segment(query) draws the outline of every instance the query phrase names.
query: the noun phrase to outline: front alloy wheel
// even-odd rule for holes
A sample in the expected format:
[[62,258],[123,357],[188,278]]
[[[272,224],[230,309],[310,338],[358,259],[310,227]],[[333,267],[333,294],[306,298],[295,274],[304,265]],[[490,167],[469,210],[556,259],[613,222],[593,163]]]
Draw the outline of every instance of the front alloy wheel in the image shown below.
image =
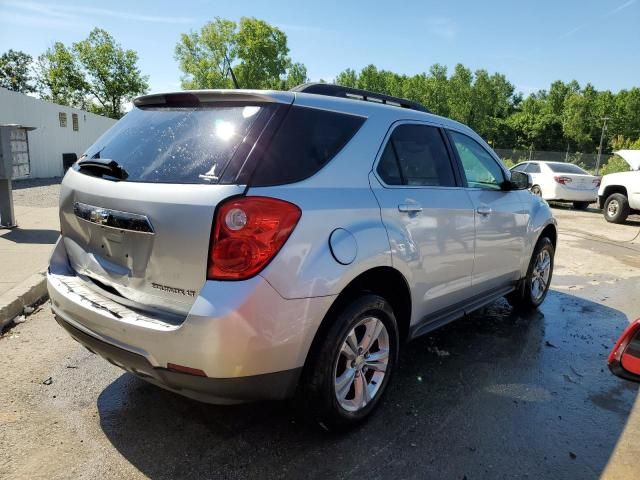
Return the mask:
[[537,308],[544,300],[548,292],[553,273],[555,248],[551,240],[546,237],[541,237],[537,243],[529,263],[529,265],[526,276],[520,280],[515,290],[506,296],[509,303],[515,308],[524,310]]
[[535,264],[533,268],[531,282],[531,296],[534,302],[539,302],[548,289],[551,272],[551,256],[548,249],[541,250],[536,258]]

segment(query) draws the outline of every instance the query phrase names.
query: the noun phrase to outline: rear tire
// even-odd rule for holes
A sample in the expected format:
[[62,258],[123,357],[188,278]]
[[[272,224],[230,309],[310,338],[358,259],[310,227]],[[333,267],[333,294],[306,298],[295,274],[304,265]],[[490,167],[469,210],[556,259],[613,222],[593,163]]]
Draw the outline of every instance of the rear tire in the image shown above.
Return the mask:
[[586,210],[589,206],[591,202],[581,202],[575,201],[577,202],[573,202],[573,205],[574,209],[581,210]]
[[[325,337],[313,349],[307,361],[300,384],[301,390],[300,407],[304,408],[304,415],[329,430],[343,430],[354,426],[365,420],[376,408],[388,385],[396,367],[399,348],[399,337],[397,323],[391,306],[384,298],[371,294],[362,294],[335,313]],[[379,330],[379,335],[368,343],[366,336]]]
[[506,296],[507,301],[516,309],[521,310],[533,310],[542,304],[548,292],[552,277],[554,264],[554,256],[555,252],[553,244],[550,239],[546,237],[542,237],[538,241],[532,255],[526,275],[518,284],[517,289]]
[[620,193],[616,193],[611,195],[606,199],[603,210],[603,213],[606,220],[611,223],[616,223],[620,224],[625,222],[630,213],[630,208],[628,200],[626,196]]

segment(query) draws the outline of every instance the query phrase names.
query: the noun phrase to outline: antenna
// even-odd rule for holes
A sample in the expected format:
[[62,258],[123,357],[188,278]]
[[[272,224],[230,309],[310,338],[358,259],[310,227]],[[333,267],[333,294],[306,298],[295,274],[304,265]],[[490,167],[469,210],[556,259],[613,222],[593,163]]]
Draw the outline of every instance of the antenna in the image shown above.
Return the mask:
[[231,63],[225,51],[224,56],[226,62],[228,66],[228,72],[230,73],[235,90],[240,88],[238,84],[237,80],[231,66]]

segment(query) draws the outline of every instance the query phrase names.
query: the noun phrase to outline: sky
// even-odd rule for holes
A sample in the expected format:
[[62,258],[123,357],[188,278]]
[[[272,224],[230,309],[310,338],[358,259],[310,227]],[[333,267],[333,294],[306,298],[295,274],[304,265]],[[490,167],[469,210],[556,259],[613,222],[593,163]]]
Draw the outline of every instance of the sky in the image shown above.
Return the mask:
[[179,89],[180,73],[173,52],[180,33],[198,29],[216,16],[233,20],[246,16],[257,17],[277,26],[287,34],[291,59],[306,64],[310,80],[331,80],[345,68],[359,69],[369,64],[409,75],[426,71],[434,63],[445,64],[451,72],[456,63],[461,63],[470,68],[502,73],[524,94],[547,88],[555,80],[569,81],[575,79],[582,85],[589,82],[597,88],[615,91],[640,85],[640,0],[577,0],[417,1],[340,1],[178,0],[104,0],[100,1],[60,0],[0,0],[0,53],[12,48],[24,51],[36,57],[57,40],[67,44],[84,39],[94,27],[105,28],[124,47],[138,51],[141,71],[148,76],[152,93]]

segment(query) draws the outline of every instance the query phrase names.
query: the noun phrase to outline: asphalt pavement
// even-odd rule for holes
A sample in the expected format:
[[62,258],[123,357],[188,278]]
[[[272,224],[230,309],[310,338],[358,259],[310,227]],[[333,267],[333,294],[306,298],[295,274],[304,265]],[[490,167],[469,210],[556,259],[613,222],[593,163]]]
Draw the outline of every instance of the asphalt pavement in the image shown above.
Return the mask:
[[539,311],[527,316],[515,315],[503,300],[431,335],[412,342],[403,350],[399,371],[378,411],[368,423],[350,433],[335,435],[299,422],[289,401],[224,407],[201,404],[152,386],[98,358],[71,340],[53,319],[47,304],[0,338],[0,479],[42,478],[369,478],[492,478],[637,478],[640,453],[640,405],[637,386],[612,376],[606,367],[606,355],[624,326],[640,315],[640,245],[634,240],[640,221],[612,230],[599,213],[554,209],[561,231],[551,292]]

